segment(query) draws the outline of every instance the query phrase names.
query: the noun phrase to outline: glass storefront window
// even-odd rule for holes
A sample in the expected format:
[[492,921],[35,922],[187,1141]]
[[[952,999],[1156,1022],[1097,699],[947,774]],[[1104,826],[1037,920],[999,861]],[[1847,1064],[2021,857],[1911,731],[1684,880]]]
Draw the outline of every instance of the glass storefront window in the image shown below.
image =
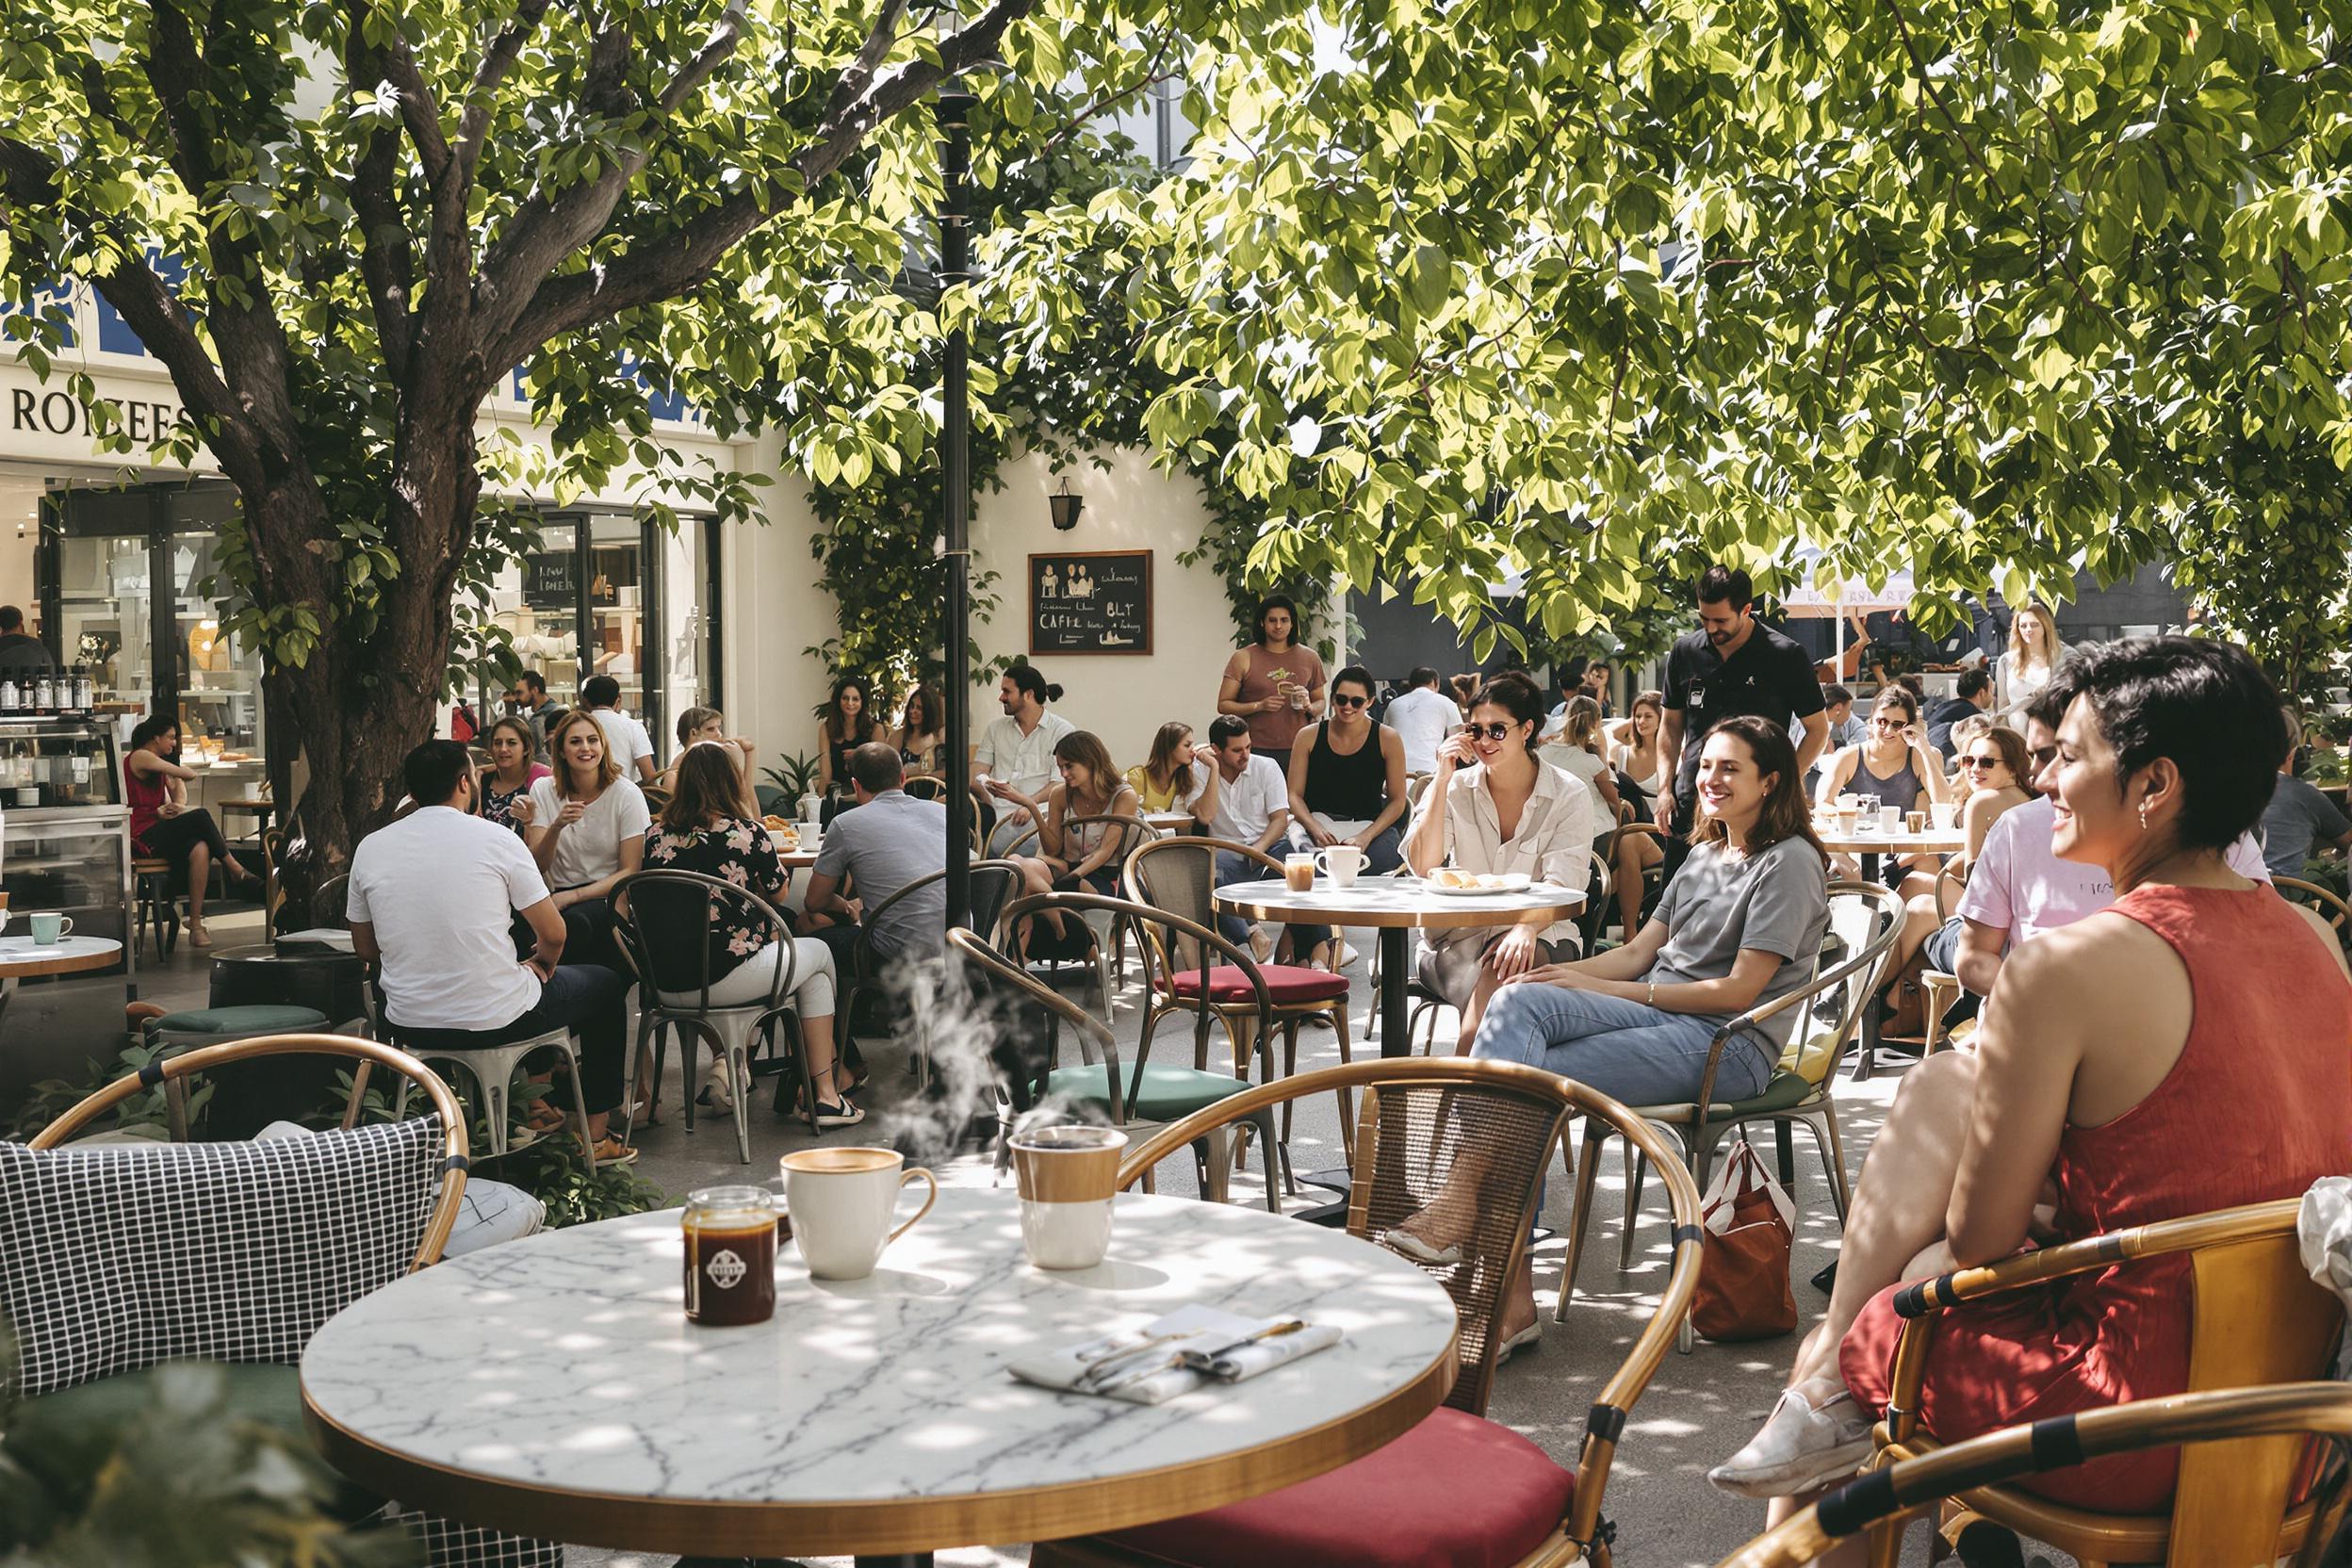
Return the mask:
[[647,660],[643,591],[645,580],[642,526],[634,517],[603,515],[589,519],[587,605],[589,617],[585,652],[589,674],[612,676],[620,685],[620,710],[646,720],[650,731],[657,718],[647,712],[645,672]]
[[514,635],[516,651],[524,668],[540,673],[554,702],[567,708],[577,704],[580,680],[579,645],[579,602],[581,586],[579,576],[578,532],[574,523],[549,523],[544,528],[538,547],[521,562],[520,606],[504,616]]
[[94,703],[100,712],[143,715],[152,710],[155,694],[150,585],[151,544],[147,535],[76,536],[69,531],[58,544],[59,578],[57,601],[60,631],[57,646],[65,663],[82,662],[91,667]]

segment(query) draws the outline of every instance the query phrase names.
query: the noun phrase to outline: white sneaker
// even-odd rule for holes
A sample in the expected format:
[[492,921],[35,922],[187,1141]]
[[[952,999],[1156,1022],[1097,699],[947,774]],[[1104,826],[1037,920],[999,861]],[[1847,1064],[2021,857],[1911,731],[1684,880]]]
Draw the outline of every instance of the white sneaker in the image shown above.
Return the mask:
[[1793,1497],[1851,1476],[1872,1450],[1872,1425],[1847,1390],[1841,1388],[1816,1408],[1796,1389],[1786,1390],[1758,1434],[1727,1461],[1708,1473],[1708,1480],[1720,1490],[1748,1498]]

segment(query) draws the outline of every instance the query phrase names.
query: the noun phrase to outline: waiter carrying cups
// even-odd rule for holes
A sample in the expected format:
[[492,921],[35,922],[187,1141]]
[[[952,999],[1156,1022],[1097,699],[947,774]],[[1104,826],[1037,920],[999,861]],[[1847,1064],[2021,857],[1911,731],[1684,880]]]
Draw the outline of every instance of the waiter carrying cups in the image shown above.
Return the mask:
[[1316,652],[1299,643],[1303,633],[1293,600],[1279,595],[1263,601],[1257,614],[1258,641],[1234,652],[1224,672],[1218,695],[1217,713],[1242,716],[1249,725],[1253,754],[1269,758],[1286,775],[1296,735],[1324,713],[1328,678]]
[[1704,738],[1717,723],[1733,716],[1758,716],[1788,727],[1796,745],[1800,776],[1810,767],[1824,746],[1827,730],[1824,702],[1811,659],[1796,642],[1755,621],[1750,574],[1717,564],[1707,568],[1696,583],[1700,629],[1676,641],[1668,659],[1659,746],[1662,770],[1673,781],[1658,802],[1657,823],[1670,835],[1665,844],[1664,875],[1670,881],[1688,853],[1690,833],[1695,820],[1696,778]]

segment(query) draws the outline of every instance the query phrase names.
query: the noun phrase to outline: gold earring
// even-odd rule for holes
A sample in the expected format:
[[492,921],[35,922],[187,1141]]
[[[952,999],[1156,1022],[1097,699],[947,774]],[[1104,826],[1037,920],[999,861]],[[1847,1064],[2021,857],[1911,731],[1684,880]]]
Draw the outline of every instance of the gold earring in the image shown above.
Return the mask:
[[2143,801],[2138,808],[2139,825],[2144,833],[2148,829],[2148,809],[2147,803]]

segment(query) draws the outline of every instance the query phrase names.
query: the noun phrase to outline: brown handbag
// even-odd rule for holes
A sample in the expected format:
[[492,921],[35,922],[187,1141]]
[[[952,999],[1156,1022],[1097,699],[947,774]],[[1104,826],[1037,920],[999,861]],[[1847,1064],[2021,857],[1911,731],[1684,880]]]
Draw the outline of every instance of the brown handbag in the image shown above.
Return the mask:
[[1735,1140],[1712,1177],[1703,1205],[1702,1267],[1691,1311],[1695,1332],[1718,1343],[1755,1340],[1785,1335],[1796,1327],[1797,1314],[1789,1281],[1793,1233],[1793,1203],[1770,1174],[1763,1160],[1743,1137]]

